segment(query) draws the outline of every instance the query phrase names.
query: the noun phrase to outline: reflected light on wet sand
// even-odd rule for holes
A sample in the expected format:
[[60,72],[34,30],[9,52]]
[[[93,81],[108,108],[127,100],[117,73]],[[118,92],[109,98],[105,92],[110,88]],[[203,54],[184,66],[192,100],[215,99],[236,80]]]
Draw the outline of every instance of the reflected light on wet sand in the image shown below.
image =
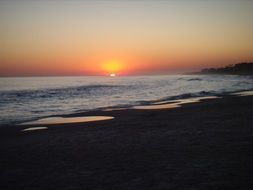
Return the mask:
[[245,96],[253,96],[253,91],[247,91],[243,92],[234,93],[231,95]]
[[61,124],[74,123],[91,122],[96,121],[109,120],[114,119],[114,117],[106,116],[88,116],[84,117],[67,117],[69,118],[57,117],[45,118],[34,121],[22,123],[19,125],[29,125],[46,124]]
[[135,106],[132,108],[137,109],[146,110],[144,109],[150,110],[163,109],[176,108],[181,106],[177,103],[170,103],[172,104],[167,104],[153,105],[139,106]]
[[[203,97],[193,98],[177,100],[176,102],[174,101],[167,101],[157,102],[150,105],[139,106],[135,106],[132,108],[136,109],[140,109],[145,110],[145,109],[150,110],[167,109],[175,108],[180,107],[184,104],[200,102],[202,100],[211,99],[215,99],[219,97],[214,96],[210,96],[208,97]],[[172,102],[174,103],[171,103]]]
[[32,128],[28,128],[21,130],[24,131],[29,131],[42,130],[49,129],[46,127],[30,127]]
[[127,110],[127,108],[110,108],[103,110],[104,111],[120,111]]

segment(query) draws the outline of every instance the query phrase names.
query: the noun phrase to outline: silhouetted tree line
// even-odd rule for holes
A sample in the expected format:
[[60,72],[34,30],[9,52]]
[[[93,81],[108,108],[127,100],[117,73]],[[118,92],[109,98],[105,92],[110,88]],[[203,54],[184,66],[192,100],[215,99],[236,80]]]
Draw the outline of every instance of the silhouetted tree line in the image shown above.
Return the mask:
[[208,74],[230,74],[247,75],[253,75],[253,63],[237,63],[239,64],[229,65],[224,67],[218,68],[208,68],[201,70],[201,73]]

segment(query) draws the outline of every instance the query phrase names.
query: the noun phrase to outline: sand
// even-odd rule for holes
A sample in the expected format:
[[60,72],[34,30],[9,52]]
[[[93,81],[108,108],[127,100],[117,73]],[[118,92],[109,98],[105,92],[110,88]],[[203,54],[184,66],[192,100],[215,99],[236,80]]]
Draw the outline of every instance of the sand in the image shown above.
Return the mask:
[[143,110],[129,109],[131,110],[98,111],[68,115],[68,117],[76,117],[108,115],[115,118],[110,120],[80,123],[45,125],[28,125],[32,127],[47,127],[47,130],[22,131],[28,126],[0,126],[0,167],[1,171],[0,182],[0,189],[24,189],[28,190],[33,189],[69,189],[94,189],[147,190],[162,189],[185,190],[215,190],[237,189],[249,190],[253,189],[253,96],[227,96],[222,98],[205,100],[194,103],[185,104],[173,109]]

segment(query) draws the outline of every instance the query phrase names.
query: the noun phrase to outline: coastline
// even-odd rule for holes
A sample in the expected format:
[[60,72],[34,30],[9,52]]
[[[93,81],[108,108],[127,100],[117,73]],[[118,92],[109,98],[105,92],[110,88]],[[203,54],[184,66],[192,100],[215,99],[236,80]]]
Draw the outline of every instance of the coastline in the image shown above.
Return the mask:
[[[253,185],[252,163],[253,157],[251,153],[253,147],[252,132],[253,120],[253,96],[228,95],[222,98],[203,100],[199,102],[186,104],[174,109],[142,110],[133,109],[106,111],[107,116],[115,117],[111,120],[90,122],[48,125],[33,125],[28,127],[47,127],[47,129],[35,131],[22,131],[27,126],[4,126],[0,127],[1,175],[0,189],[140,189],[229,189],[252,189]],[[104,111],[95,111],[69,115],[69,117],[105,115]]]
[[[56,119],[59,122],[60,118],[64,119],[60,123],[65,123],[64,120],[73,117],[72,120],[75,120],[76,116],[77,118],[76,120],[80,120],[78,117],[88,115],[89,117],[93,117],[89,113],[95,113],[99,112],[108,114],[107,113],[111,111],[115,111],[137,109],[149,109],[149,107],[158,107],[154,109],[166,109],[179,107],[184,104],[199,102],[206,99],[210,99],[221,98],[229,96],[240,96],[240,94],[248,96],[253,94],[253,89],[248,89],[246,90],[240,90],[229,92],[221,92],[223,93],[200,91],[201,92],[183,94],[155,100],[140,101],[133,104],[126,104],[113,106],[103,107],[87,110],[81,110],[73,112],[61,114],[55,114],[31,119],[27,119],[22,121],[17,121],[9,123],[0,123],[0,127],[5,126],[12,126],[32,123],[36,124],[37,121],[52,120]],[[83,118],[83,121],[90,118]],[[72,123],[77,123],[76,121]],[[100,115],[102,117],[104,116]]]
[[68,114],[82,112],[107,109],[126,109],[136,106],[140,106],[152,104],[161,101],[167,101],[206,96],[222,96],[226,95],[230,92],[237,92],[241,90],[252,90],[252,81],[251,77],[218,76],[220,77],[179,75],[167,76],[159,76],[139,77],[117,77],[112,79],[108,77],[100,78],[88,78],[82,77],[60,78],[37,78],[33,80],[23,78],[19,80],[14,78],[1,82],[7,85],[0,92],[2,98],[0,104],[2,108],[0,112],[0,126],[4,124],[18,124],[22,122],[29,122],[38,119],[43,119],[49,117],[59,117],[64,116],[68,117]]

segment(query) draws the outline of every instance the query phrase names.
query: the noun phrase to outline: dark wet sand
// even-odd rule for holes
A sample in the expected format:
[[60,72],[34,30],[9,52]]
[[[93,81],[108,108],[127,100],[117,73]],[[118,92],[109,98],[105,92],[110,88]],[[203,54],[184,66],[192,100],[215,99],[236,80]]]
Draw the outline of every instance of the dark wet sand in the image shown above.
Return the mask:
[[59,189],[70,190],[74,189],[119,190],[152,190],[156,189],[171,190],[229,190],[234,189],[253,190],[253,96],[238,97],[228,96],[221,99],[211,99],[198,103],[186,104],[179,108],[164,110],[127,110],[100,112],[93,112],[77,115],[81,116],[90,115],[104,115],[116,117],[111,120],[77,124],[47,125],[48,129],[42,130],[21,132],[26,126],[0,126],[0,189],[4,190],[13,189],[38,190]]

